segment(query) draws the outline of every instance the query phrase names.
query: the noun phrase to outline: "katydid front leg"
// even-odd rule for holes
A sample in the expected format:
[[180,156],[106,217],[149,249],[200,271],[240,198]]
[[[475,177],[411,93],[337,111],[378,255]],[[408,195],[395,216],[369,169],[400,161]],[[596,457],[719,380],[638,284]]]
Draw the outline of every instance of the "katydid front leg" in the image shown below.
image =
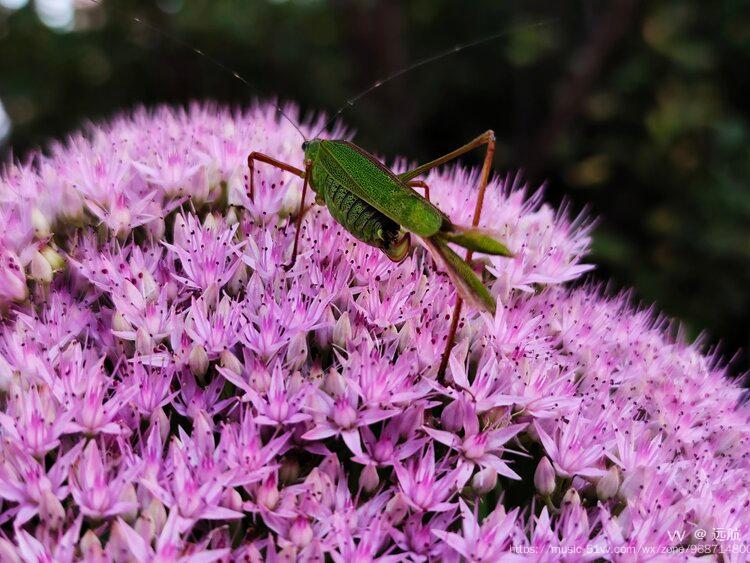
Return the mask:
[[305,163],[303,186],[299,208],[296,220],[294,243],[293,242],[292,258],[289,264],[284,267],[288,272],[295,264],[297,255],[299,238],[301,229],[301,225],[304,213],[304,207],[307,189],[310,182],[310,177],[312,165],[312,161],[306,160]]
[[295,234],[291,262],[285,266],[286,271],[290,269],[296,261],[297,251],[302,219],[304,212],[304,205],[306,193],[309,184],[311,165],[311,161],[305,161],[305,171],[290,165],[263,153],[253,151],[248,156],[248,165],[250,177],[249,186],[249,196],[251,201],[254,201],[254,161],[264,162],[276,168],[295,174],[303,179],[303,187],[299,209],[295,223]]
[[303,179],[305,175],[304,171],[297,168],[263,153],[253,151],[248,155],[249,181],[249,197],[251,201],[254,201],[254,162],[255,160],[266,163],[277,168],[294,174]]

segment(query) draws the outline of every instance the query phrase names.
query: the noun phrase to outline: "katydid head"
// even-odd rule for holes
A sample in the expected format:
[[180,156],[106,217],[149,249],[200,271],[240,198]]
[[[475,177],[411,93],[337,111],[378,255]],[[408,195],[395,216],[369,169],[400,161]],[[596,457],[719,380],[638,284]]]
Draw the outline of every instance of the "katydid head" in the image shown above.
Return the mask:
[[314,161],[318,151],[321,141],[320,139],[315,138],[311,140],[305,140],[302,144],[302,148],[304,152],[304,161]]

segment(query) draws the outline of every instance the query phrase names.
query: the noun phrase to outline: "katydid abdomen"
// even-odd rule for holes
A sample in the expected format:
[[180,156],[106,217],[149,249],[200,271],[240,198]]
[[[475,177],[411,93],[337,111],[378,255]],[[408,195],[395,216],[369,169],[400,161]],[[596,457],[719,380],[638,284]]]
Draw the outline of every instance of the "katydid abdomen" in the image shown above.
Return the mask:
[[327,207],[332,217],[353,236],[364,243],[379,248],[392,260],[399,262],[407,256],[410,246],[410,239],[408,234],[402,230],[399,224],[374,207],[352,193],[327,170],[324,165],[313,166],[310,180],[312,188]]
[[401,232],[399,225],[365,202],[352,194],[339,184],[331,182],[328,187],[323,189],[323,199],[333,218],[347,230],[351,235],[365,243],[382,249],[392,260],[399,261],[407,256],[409,246],[408,234]]

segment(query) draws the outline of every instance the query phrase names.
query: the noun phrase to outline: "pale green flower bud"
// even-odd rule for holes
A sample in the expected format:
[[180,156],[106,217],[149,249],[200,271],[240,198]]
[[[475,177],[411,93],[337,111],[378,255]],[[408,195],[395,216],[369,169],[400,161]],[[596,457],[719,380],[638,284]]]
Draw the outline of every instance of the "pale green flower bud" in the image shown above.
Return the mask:
[[497,485],[498,479],[496,470],[490,467],[481,470],[473,477],[471,482],[472,488],[477,495],[484,495],[494,490]]
[[238,375],[242,375],[242,365],[240,361],[235,354],[228,350],[223,350],[220,355],[220,365],[226,369],[231,371]]
[[540,495],[545,496],[549,496],[555,491],[556,481],[555,471],[551,463],[547,457],[544,457],[539,463],[535,471],[534,478],[534,483],[536,488]]
[[37,250],[32,257],[30,265],[30,274],[32,278],[41,283],[48,284],[52,281],[53,275],[52,267],[45,257]]
[[359,485],[365,492],[372,492],[377,488],[380,482],[378,473],[375,465],[366,465],[360,474]]
[[50,232],[50,223],[46,216],[36,207],[34,207],[31,212],[31,221],[32,225],[36,232],[38,236],[43,237],[49,236]]
[[348,312],[345,311],[337,320],[334,326],[333,333],[333,343],[338,346],[345,347],[346,343],[352,336],[352,329]]
[[99,561],[104,560],[104,551],[101,543],[96,533],[92,530],[88,530],[82,537],[79,543],[79,547],[84,560],[87,561]]
[[207,372],[209,364],[209,359],[205,348],[201,345],[195,344],[191,350],[188,361],[191,371],[195,377],[202,378]]
[[562,500],[563,505],[567,503],[573,504],[580,505],[581,503],[580,495],[576,489],[571,486],[566,492]]

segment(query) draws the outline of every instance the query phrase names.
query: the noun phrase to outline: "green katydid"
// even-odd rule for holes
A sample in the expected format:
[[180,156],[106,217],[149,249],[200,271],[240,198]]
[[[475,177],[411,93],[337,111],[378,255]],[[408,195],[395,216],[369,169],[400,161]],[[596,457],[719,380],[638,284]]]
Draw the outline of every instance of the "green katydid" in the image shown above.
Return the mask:
[[[399,262],[409,254],[411,233],[418,236],[435,257],[441,261],[459,293],[452,315],[450,328],[438,372],[439,379],[443,376],[453,344],[464,299],[479,309],[494,313],[497,304],[471,266],[472,252],[504,256],[513,256],[506,246],[478,227],[495,148],[495,137],[493,131],[488,131],[450,153],[401,174],[395,173],[371,154],[349,141],[320,139],[319,134],[348,107],[358,100],[384,84],[419,67],[465,49],[500,38],[520,29],[516,28],[491,35],[447,50],[419,61],[377,82],[342,105],[314,137],[308,140],[297,124],[277,105],[276,110],[295,127],[303,138],[304,163],[302,168],[281,161],[269,155],[254,151],[248,155],[250,200],[254,197],[255,162],[262,162],[303,178],[302,194],[296,219],[291,261],[286,268],[291,268],[296,260],[308,186],[315,192],[315,202],[326,206],[334,219],[352,235],[366,244],[379,248],[391,260]],[[419,176],[472,150],[483,146],[485,151],[471,228],[459,226],[430,201],[428,185]],[[248,86],[249,82],[241,75],[201,50],[191,47],[193,51],[209,60]],[[146,26],[169,39],[185,45],[181,40],[139,18],[132,18],[138,23]],[[456,244],[468,250],[462,259],[448,244]],[[537,27],[549,23],[542,21],[521,28]],[[424,189],[424,197],[416,192],[415,188]],[[89,0],[100,5],[100,0]]]
[[[254,195],[254,170],[256,161],[267,163],[303,178],[302,195],[296,221],[296,228],[291,261],[287,267],[291,268],[295,263],[308,186],[316,193],[316,203],[325,205],[335,220],[357,239],[381,249],[391,260],[398,262],[407,256],[410,246],[410,233],[419,236],[432,253],[440,258],[447,272],[459,291],[460,296],[455,305],[448,337],[438,373],[443,373],[453,342],[464,298],[476,307],[495,313],[496,301],[470,266],[473,251],[494,255],[513,256],[508,248],[478,226],[495,147],[495,137],[493,131],[488,131],[465,145],[439,158],[401,174],[394,173],[375,157],[349,141],[316,139],[303,141],[304,170],[257,152],[252,152],[248,157],[250,172],[250,198]],[[480,177],[472,227],[458,227],[429,200],[429,188],[424,181],[414,178],[471,150],[486,145],[485,157]],[[467,257],[461,258],[447,244],[454,243],[467,249]],[[417,194],[415,186],[425,189],[425,197]]]

